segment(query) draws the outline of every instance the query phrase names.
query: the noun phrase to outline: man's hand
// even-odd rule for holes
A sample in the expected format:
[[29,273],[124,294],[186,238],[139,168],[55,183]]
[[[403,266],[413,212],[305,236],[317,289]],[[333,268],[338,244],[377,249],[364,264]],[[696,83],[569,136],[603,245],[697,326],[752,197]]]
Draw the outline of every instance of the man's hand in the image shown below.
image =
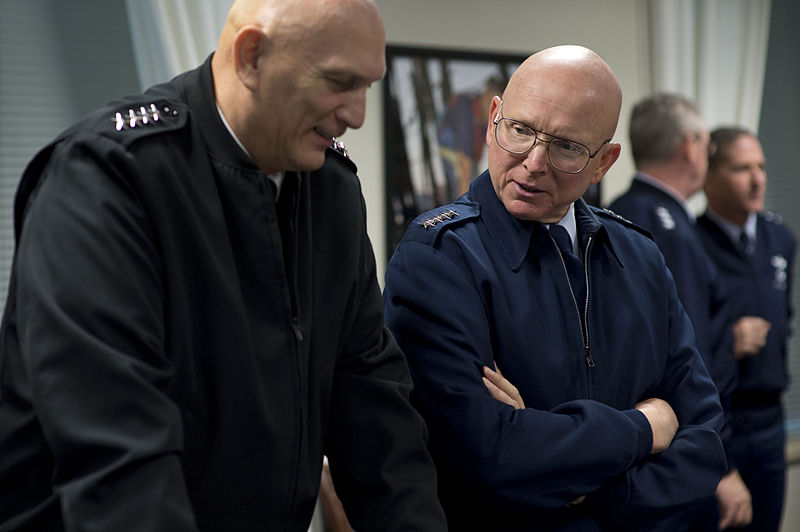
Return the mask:
[[[503,376],[499,369],[492,370],[488,367],[484,366],[484,374],[483,381],[492,396],[499,401],[518,409],[524,409],[525,406],[518,389]],[[582,504],[585,500],[586,496],[582,495],[568,504],[568,506]]]
[[493,370],[488,367],[484,366],[484,374],[483,381],[492,396],[496,399],[517,409],[524,409],[525,405],[517,388],[505,378],[503,376],[499,369]]
[[729,527],[738,528],[748,525],[752,519],[752,509],[751,494],[741,478],[737,470],[733,470],[722,478],[719,483],[716,492],[716,497],[718,502],[720,518],[718,530],[723,530]]
[[733,326],[734,342],[734,352],[737,359],[757,354],[765,345],[767,334],[771,327],[769,322],[759,317],[753,316],[743,316],[736,321]]
[[676,416],[670,405],[664,400],[657,398],[650,398],[635,405],[635,408],[641,411],[645,416],[650,424],[653,435],[653,446],[650,454],[660,453],[669,447],[677,431],[679,424]]

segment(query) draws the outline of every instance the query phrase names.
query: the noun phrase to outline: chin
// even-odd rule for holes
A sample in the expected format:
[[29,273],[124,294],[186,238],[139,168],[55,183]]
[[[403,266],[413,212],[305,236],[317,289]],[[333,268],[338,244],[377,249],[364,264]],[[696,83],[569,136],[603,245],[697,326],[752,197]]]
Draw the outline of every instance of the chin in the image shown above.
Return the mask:
[[298,171],[315,171],[322,167],[326,157],[324,149],[322,152],[309,153],[302,157],[297,159],[294,165]]

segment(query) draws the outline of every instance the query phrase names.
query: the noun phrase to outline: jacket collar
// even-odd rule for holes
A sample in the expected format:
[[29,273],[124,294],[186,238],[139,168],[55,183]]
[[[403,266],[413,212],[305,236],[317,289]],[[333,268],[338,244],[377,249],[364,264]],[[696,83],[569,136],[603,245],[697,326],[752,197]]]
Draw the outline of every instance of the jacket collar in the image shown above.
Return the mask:
[[197,128],[202,136],[210,155],[216,159],[226,164],[248,170],[259,170],[255,164],[239,145],[226,127],[221,117],[216,104],[211,66],[212,52],[201,66],[188,72],[183,76],[181,89],[191,110],[193,119],[197,121]]
[[[528,255],[533,240],[547,232],[545,225],[539,222],[519,220],[509,213],[495,192],[488,170],[472,182],[468,196],[480,205],[481,215],[484,220],[488,231],[512,270],[518,270]],[[596,239],[607,243],[612,248],[607,232],[598,217],[581,197],[575,204],[575,218],[581,249],[585,249],[589,235],[595,235]]]
[[649,175],[642,172],[637,172],[631,184],[631,189],[640,193],[646,192],[672,204],[680,209],[686,216],[687,220],[694,224],[695,218],[687,201],[681,197],[678,193],[657,179]]

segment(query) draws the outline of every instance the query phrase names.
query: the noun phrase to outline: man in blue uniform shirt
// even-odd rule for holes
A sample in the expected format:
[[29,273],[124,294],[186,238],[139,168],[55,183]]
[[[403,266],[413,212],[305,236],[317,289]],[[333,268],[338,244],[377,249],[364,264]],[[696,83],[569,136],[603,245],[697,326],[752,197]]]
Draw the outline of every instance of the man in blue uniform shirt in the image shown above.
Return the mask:
[[[658,245],[675,279],[680,299],[692,321],[698,348],[719,391],[727,422],[722,432],[722,438],[728,455],[731,430],[729,420],[730,400],[735,384],[734,351],[739,352],[752,342],[762,342],[768,325],[761,317],[741,316],[735,325],[726,303],[729,291],[707,255],[695,230],[695,218],[687,201],[703,187],[708,165],[707,149],[709,136],[705,122],[695,104],[680,95],[658,94],[643,99],[634,106],[631,116],[629,131],[633,157],[637,170],[629,190],[611,204],[609,208],[648,230]],[[749,495],[737,471],[730,468],[716,496],[693,512],[693,516],[687,513],[681,519],[694,521],[696,529],[717,530],[718,526],[740,526],[748,523],[750,512]]]
[[354,163],[330,147],[334,137],[364,123],[366,89],[385,72],[385,33],[377,7],[371,0],[237,0],[232,6],[215,52],[199,67],[138,95],[111,103],[76,124],[38,154],[23,175],[15,207],[18,240],[0,346],[0,531],[92,530],[165,532],[273,530],[307,532],[315,506],[325,454],[350,523],[359,530],[445,530],[445,517],[436,498],[434,465],[426,448],[424,422],[409,401],[411,381],[404,356],[384,326],[375,261],[366,231],[364,203]]
[[[384,295],[387,321],[407,355],[415,385],[415,398],[430,427],[430,445],[439,473],[439,491],[451,530],[655,530],[660,519],[713,492],[726,467],[718,431],[722,424],[722,412],[714,386],[695,347],[691,325],[656,244],[628,222],[586,204],[580,197],[591,183],[598,183],[620,154],[620,145],[612,141],[623,97],[616,77],[598,54],[579,46],[558,46],[530,56],[513,75],[503,95],[492,100],[486,141],[489,145],[489,167],[456,202],[422,215],[411,225],[388,265]],[[559,230],[567,232],[567,243],[557,244]]]
[[730,457],[731,465],[737,468],[752,497],[752,522],[747,530],[768,532],[779,530],[785,489],[785,432],[780,398],[788,384],[786,361],[792,312],[791,292],[796,245],[795,237],[776,215],[762,212],[767,181],[764,153],[756,136],[745,129],[732,127],[715,130],[710,137],[708,175],[704,186],[709,208],[698,220],[697,229],[704,246],[730,290],[729,305],[734,317],[753,315],[762,317],[769,325],[765,341],[759,341],[738,353],[738,381],[731,404],[733,429]]

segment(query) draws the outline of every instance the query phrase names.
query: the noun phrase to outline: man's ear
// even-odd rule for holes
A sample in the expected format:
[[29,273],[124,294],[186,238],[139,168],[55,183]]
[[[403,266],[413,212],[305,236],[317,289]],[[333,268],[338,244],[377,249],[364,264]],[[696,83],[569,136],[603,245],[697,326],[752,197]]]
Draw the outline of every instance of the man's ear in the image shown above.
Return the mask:
[[[696,156],[695,151],[696,153],[695,145],[698,141],[696,136],[692,133],[685,133],[683,136],[683,140],[677,153],[684,161],[688,161],[689,163],[693,163]],[[704,152],[703,156],[707,156]]]
[[491,100],[489,112],[488,123],[485,138],[485,142],[490,145],[494,136],[494,129],[496,126],[493,122],[499,112],[500,103],[503,102],[499,96],[493,96]]
[[602,178],[617,160],[621,152],[621,145],[618,143],[610,143],[603,148],[603,152],[599,156],[600,158],[599,163],[595,168],[592,177],[592,184],[599,183]]
[[235,37],[233,44],[233,48],[234,66],[237,74],[242,83],[252,91],[257,89],[260,78],[259,74],[260,70],[260,60],[266,52],[269,46],[269,38],[261,29],[255,26],[245,26],[239,30]]

